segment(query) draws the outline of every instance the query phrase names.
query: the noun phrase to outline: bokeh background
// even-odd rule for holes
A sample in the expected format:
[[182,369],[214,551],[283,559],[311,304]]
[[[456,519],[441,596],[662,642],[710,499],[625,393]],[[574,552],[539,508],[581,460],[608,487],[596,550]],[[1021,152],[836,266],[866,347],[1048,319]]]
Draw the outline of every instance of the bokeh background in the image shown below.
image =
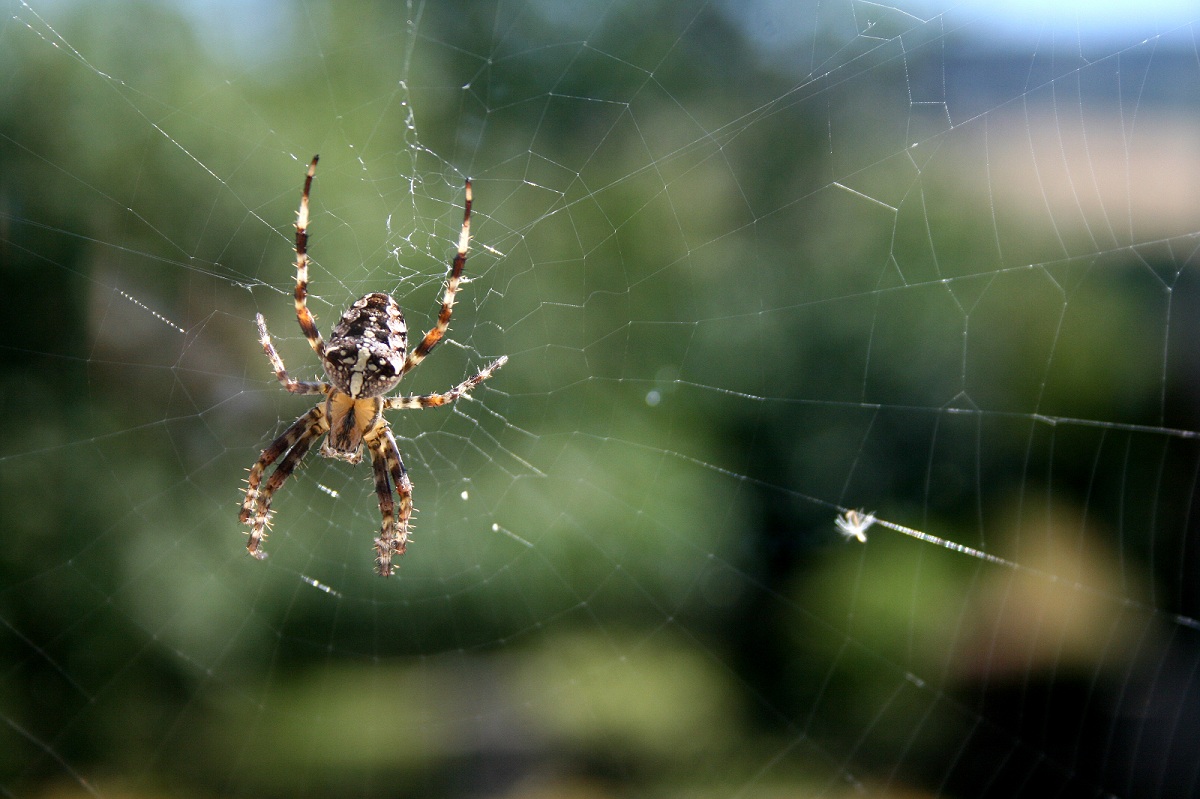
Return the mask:
[[[1200,792],[1196,566],[1200,191],[1200,13],[1179,6],[1021,8],[1013,17],[976,4],[608,2],[348,3],[5,2],[0,27],[0,403],[0,792],[7,796],[985,796],[1185,796]],[[293,375],[319,376],[291,314],[292,224],[307,159],[322,154],[313,194],[311,305],[323,329],[364,292],[393,292],[417,329],[431,325],[461,216],[463,178],[474,179],[473,248],[450,339],[404,383],[407,392],[441,391],[502,353],[511,360],[470,402],[393,419],[416,491],[417,533],[395,579],[373,576],[371,543],[379,522],[368,469],[313,457],[279,494],[267,562],[248,559],[236,517],[244,469],[309,403],[280,390],[256,341],[254,314],[264,313]],[[851,507],[877,514],[865,545],[839,536],[833,519]]]

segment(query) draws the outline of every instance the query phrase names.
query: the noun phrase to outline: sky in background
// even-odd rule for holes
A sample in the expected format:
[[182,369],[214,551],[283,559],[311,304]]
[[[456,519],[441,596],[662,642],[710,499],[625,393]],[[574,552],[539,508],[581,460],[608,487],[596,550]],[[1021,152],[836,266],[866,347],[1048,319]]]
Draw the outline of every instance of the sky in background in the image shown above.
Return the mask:
[[[1086,44],[1120,45],[1171,32],[1191,34],[1186,27],[1200,21],[1200,0],[940,0],[843,0],[819,2],[815,0],[716,0],[724,15],[776,57],[784,57],[809,45],[815,29],[837,33],[841,38],[869,35],[877,28],[887,36],[908,25],[920,25],[941,17],[947,32],[965,26],[971,35],[1019,45],[1071,38]],[[313,8],[273,0],[172,0],[191,18],[210,46],[251,63],[279,56],[269,44],[288,38],[278,32],[289,26],[320,27],[325,21],[308,16]],[[529,6],[566,29],[592,25],[596,17],[565,10],[570,6],[536,1]],[[406,13],[400,5],[396,13]]]
[[[1076,42],[1082,47],[1098,46],[1119,49],[1162,34],[1171,39],[1192,36],[1191,25],[1200,21],[1200,3],[1195,0],[965,0],[900,0],[877,2],[870,0],[846,0],[842,2],[795,2],[791,0],[718,0],[725,16],[761,46],[772,58],[802,64],[817,32],[847,42],[863,36],[887,39],[930,24],[939,25],[945,32],[1020,48]],[[820,63],[808,65],[819,71]]]
[[1086,37],[1106,37],[1134,31],[1152,35],[1156,32],[1163,33],[1200,20],[1200,5],[1194,0],[1003,0],[969,0],[962,3],[935,2],[901,3],[901,7],[911,6],[921,17],[927,16],[915,10],[923,7],[928,12],[968,11],[980,17],[994,20],[1002,32],[1020,36],[1034,34],[1049,28],[1055,32],[1076,33]]

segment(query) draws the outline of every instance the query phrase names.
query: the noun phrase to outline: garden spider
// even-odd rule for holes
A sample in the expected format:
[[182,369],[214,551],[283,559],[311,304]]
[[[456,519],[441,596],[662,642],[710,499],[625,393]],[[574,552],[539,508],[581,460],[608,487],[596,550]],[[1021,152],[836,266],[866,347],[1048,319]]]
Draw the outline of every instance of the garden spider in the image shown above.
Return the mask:
[[[463,224],[437,321],[413,351],[407,352],[407,330],[402,312],[395,299],[384,293],[368,293],[343,313],[328,342],[324,342],[306,305],[308,274],[307,238],[309,193],[319,157],[314,156],[308,168],[296,221],[296,265],[295,308],[300,328],[321,362],[329,382],[301,382],[290,376],[272,343],[262,314],[256,315],[261,344],[281,385],[292,394],[323,395],[325,400],[300,417],[264,450],[250,470],[239,520],[251,526],[247,551],[259,560],[267,556],[261,547],[272,517],[271,498],[293,472],[318,437],[327,434],[318,454],[358,464],[364,445],[370,453],[382,520],[381,534],[375,541],[377,573],[385,577],[392,573],[392,557],[405,553],[413,508],[411,483],[394,437],[383,414],[389,410],[430,408],[445,405],[465,396],[507,362],[507,355],[498,359],[473,376],[443,394],[384,397],[404,375],[418,365],[443,338],[451,320],[452,308],[467,257],[472,199],[471,182],[466,180]],[[264,485],[264,471],[278,460],[278,464]],[[398,516],[393,492],[400,498]]]

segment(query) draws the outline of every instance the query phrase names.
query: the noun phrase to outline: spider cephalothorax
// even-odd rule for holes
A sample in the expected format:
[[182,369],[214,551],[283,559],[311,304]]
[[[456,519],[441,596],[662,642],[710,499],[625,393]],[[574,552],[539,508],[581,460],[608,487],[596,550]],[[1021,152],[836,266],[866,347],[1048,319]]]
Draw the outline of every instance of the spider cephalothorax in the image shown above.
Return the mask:
[[[247,550],[258,559],[266,556],[261,546],[271,518],[271,497],[296,468],[319,436],[327,436],[319,451],[322,456],[358,463],[364,446],[370,451],[383,523],[380,535],[375,541],[377,569],[381,575],[390,576],[392,557],[404,553],[409,536],[409,524],[412,512],[412,488],[395,439],[383,414],[389,410],[439,407],[465,396],[508,360],[503,356],[446,393],[385,398],[405,374],[419,364],[445,335],[467,256],[472,197],[470,180],[466,181],[463,224],[438,319],[414,350],[408,353],[406,324],[400,306],[388,294],[372,293],[357,300],[342,316],[325,343],[307,306],[308,258],[307,254],[308,200],[318,158],[314,156],[307,172],[296,222],[296,266],[295,309],[301,330],[319,358],[329,382],[304,382],[291,378],[274,347],[261,313],[257,318],[260,341],[280,383],[292,394],[322,394],[325,400],[300,417],[265,449],[250,471],[239,520],[251,526]],[[263,484],[264,471],[278,460],[279,464]]]

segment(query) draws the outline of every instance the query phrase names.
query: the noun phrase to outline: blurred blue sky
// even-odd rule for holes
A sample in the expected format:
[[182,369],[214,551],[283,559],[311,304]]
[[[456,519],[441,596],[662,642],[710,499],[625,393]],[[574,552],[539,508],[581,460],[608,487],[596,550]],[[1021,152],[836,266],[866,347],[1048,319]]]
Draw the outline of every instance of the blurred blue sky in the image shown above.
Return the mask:
[[929,12],[970,12],[972,16],[996,21],[998,35],[1033,36],[1050,32],[1056,34],[1077,34],[1084,38],[1108,38],[1132,33],[1149,36],[1168,32],[1200,20],[1200,5],[1194,0],[1002,0],[968,0],[964,2],[922,2],[911,3],[914,8],[923,7]]
[[928,31],[931,25],[948,35],[992,42],[1000,46],[1028,48],[1053,43],[1059,46],[1075,43],[1080,47],[1120,48],[1163,34],[1169,39],[1192,36],[1191,24],[1200,21],[1200,2],[1189,0],[902,0],[875,2],[871,0],[847,0],[843,2],[796,2],[792,0],[721,0],[719,7],[727,17],[774,59],[803,61],[805,49],[811,48],[815,36],[848,42],[863,37],[885,40],[919,28]]
[[[1200,22],[1200,0],[897,0],[877,2],[870,0],[717,0],[725,16],[775,58],[789,59],[810,45],[816,30],[844,40],[878,33],[886,38],[913,26],[939,25],[948,33],[956,31],[977,39],[989,39],[1000,45],[1021,45],[1076,40],[1082,45],[1121,46],[1164,34],[1191,36],[1190,24]],[[274,0],[174,0],[174,4],[191,18],[209,46],[251,63],[278,56],[271,43],[287,40],[285,29],[291,25],[312,31],[326,23],[324,5],[296,6]],[[584,13],[578,8],[567,14],[559,4],[531,0],[529,8],[561,27],[582,35],[605,17],[606,2],[590,7],[594,13]]]

